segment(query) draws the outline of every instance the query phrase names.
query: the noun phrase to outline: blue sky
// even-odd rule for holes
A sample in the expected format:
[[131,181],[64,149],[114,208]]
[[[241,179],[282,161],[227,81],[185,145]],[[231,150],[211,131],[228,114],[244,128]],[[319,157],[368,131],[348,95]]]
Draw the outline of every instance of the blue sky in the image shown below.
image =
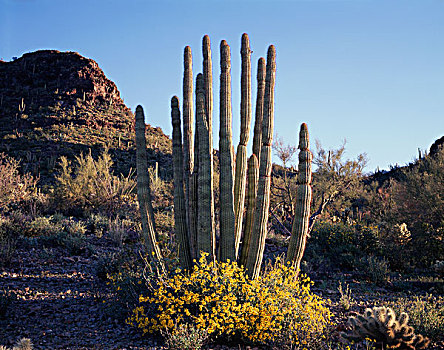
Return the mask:
[[171,135],[170,98],[174,95],[181,97],[183,47],[189,44],[193,49],[195,75],[201,71],[201,38],[207,33],[212,40],[215,99],[214,127],[216,144],[218,130],[219,42],[224,38],[230,44],[232,55],[233,113],[234,145],[238,143],[239,128],[240,40],[242,32],[249,33],[252,50],[253,83],[258,58],[265,55],[269,44],[275,44],[277,52],[277,78],[275,102],[275,131],[288,143],[296,144],[300,122],[307,122],[312,140],[318,139],[325,148],[341,146],[343,139],[347,139],[347,157],[353,158],[365,151],[370,159],[367,172],[397,164],[404,165],[417,156],[417,148],[428,149],[432,142],[444,134],[444,0],[256,0],[156,1],[128,0],[124,1],[102,0],[0,0],[0,57],[6,60],[39,49],[56,49],[62,51],[76,51],[85,56],[96,60],[107,76],[116,83],[126,103],[133,111],[138,103],[144,105],[147,122]]

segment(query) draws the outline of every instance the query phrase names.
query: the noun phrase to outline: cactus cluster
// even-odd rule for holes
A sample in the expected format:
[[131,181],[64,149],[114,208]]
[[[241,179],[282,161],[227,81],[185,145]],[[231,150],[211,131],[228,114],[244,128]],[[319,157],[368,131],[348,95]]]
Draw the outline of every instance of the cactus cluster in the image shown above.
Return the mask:
[[348,342],[352,341],[357,342],[362,341],[368,338],[383,346],[388,346],[394,349],[424,349],[429,345],[430,340],[420,334],[416,335],[413,328],[407,324],[409,319],[408,315],[404,312],[400,314],[399,319],[396,319],[396,315],[392,308],[384,307],[375,307],[373,308],[367,308],[363,314],[358,314],[349,317],[347,324],[351,329],[346,332],[342,332],[340,336],[342,340]]
[[[214,211],[212,118],[213,110],[212,65],[210,38],[204,35],[202,44],[203,62],[202,73],[197,74],[195,88],[195,111],[193,107],[193,80],[192,53],[189,45],[184,49],[183,101],[183,134],[178,99],[175,95],[171,100],[173,132],[173,152],[175,219],[178,254],[182,268],[190,269],[192,260],[198,258],[202,252],[208,253],[212,260],[229,261],[239,261],[246,269],[250,276],[255,277],[259,274],[265,245],[270,199],[271,172],[272,168],[271,150],[274,120],[274,94],[276,71],[276,53],[273,45],[268,47],[267,60],[259,58],[257,72],[257,92],[253,144],[253,153],[247,162],[247,149],[252,115],[251,92],[251,51],[248,35],[243,33],[241,43],[241,105],[240,114],[241,128],[239,144],[235,156],[232,139],[231,70],[231,54],[229,45],[222,39],[220,46],[220,129],[219,138],[220,184],[219,246],[216,250],[216,228]],[[297,267],[303,254],[296,251],[305,245],[307,223],[311,197],[310,181],[311,177],[311,154],[309,150],[307,126],[302,124],[300,147],[300,168],[304,173],[300,178],[299,203],[304,206],[299,210],[301,217],[294,227],[297,237],[292,244],[291,261],[298,260]],[[155,257],[161,259],[155,235],[149,196],[139,188],[139,198],[144,234]],[[143,142],[142,125],[138,122],[144,115],[139,105],[136,111],[137,150],[139,187],[150,188],[143,174],[146,168],[139,164],[146,146]],[[195,113],[195,126],[193,131],[193,113]],[[244,217],[246,199],[246,213]]]

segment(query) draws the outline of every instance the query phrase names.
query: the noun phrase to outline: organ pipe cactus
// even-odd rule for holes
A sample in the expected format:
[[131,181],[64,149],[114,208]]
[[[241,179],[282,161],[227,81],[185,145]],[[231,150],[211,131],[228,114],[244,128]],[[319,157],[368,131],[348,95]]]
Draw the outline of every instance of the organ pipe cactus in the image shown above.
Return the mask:
[[287,259],[295,268],[299,270],[301,261],[304,254],[309,225],[310,207],[312,195],[311,184],[311,172],[312,154],[309,149],[309,136],[307,126],[304,122],[300,127],[299,144],[298,148],[300,149],[299,158],[296,199],[295,208],[295,215],[292,227],[292,233],[289,244],[287,255]]
[[186,217],[186,213],[184,187],[183,151],[182,146],[182,137],[179,104],[178,98],[174,96],[171,101],[171,113],[173,130],[172,141],[173,168],[174,186],[174,206],[175,230],[177,242],[179,259],[182,268],[188,270],[192,268],[192,261],[191,256],[187,222]]
[[235,260],[235,220],[233,190],[233,164],[232,141],[232,125],[231,90],[231,69],[230,48],[224,39],[220,46],[221,63],[220,86],[220,136],[219,140],[220,162],[220,242],[219,257],[221,261]]
[[137,190],[139,206],[141,218],[144,241],[148,249],[148,252],[159,262],[163,269],[163,262],[160,248],[157,242],[157,237],[154,224],[154,218],[150,190],[150,182],[148,172],[148,167],[146,147],[145,120],[143,108],[139,105],[136,109],[135,118],[136,146],[137,187]]
[[259,167],[257,157],[253,153],[248,162],[248,181],[247,204],[247,210],[246,215],[244,232],[241,255],[240,256],[240,263],[243,267],[246,265],[248,253],[251,241],[254,218],[255,203],[257,191],[257,187],[259,176]]
[[[213,103],[212,71],[211,45],[209,36],[205,35],[202,42],[203,62],[203,83],[205,102],[205,112],[209,135],[209,143],[210,165],[210,172],[211,190],[213,187],[213,133],[212,129]],[[211,225],[214,226],[214,195],[213,190],[211,192],[211,202],[210,209],[211,221],[212,221]]]
[[[183,131],[183,159],[184,169],[183,178],[185,186],[185,205],[187,222],[187,226],[191,228],[190,221],[195,218],[195,213],[190,213],[190,183],[193,169],[194,155],[193,126],[193,83],[192,60],[192,54],[190,46],[186,46],[184,50],[184,65],[183,88]],[[189,231],[190,240],[190,244],[193,248],[195,246],[194,237]]]
[[245,199],[245,192],[247,168],[247,145],[250,131],[251,115],[251,58],[250,60],[251,53],[248,35],[245,32],[242,36],[241,51],[241,108],[240,112],[241,116],[241,128],[240,139],[236,155],[235,181],[234,190],[235,231],[235,255],[237,258],[241,236],[244,203]]
[[199,256],[201,252],[208,252],[213,260],[215,257],[215,234],[211,209],[213,205],[212,184],[212,161],[208,122],[205,111],[205,93],[200,87],[204,85],[202,81],[203,77],[201,73],[197,75],[196,89],[197,95],[196,106],[197,116],[196,120],[197,124],[199,161],[198,162],[197,193],[198,210],[197,219],[197,253]]
[[266,68],[265,60],[262,56],[258,61],[257,76],[257,90],[256,103],[255,120],[253,142],[253,155],[254,153],[259,161],[260,158],[260,151],[262,142],[262,125],[264,106],[265,80]]
[[[276,68],[274,45],[268,48],[266,69],[264,58],[259,59],[257,77],[258,84],[253,145],[253,154],[247,163],[247,147],[251,120],[251,53],[248,36],[243,33],[241,49],[242,68],[241,73],[241,131],[235,164],[232,140],[231,74],[230,48],[225,41],[221,42],[220,107],[220,214],[220,235],[219,258],[223,261],[238,259],[246,268],[250,276],[257,277],[261,267],[267,231],[271,173],[271,147],[273,131],[274,105],[274,92]],[[190,269],[192,258],[198,257],[203,252],[210,253],[211,259],[215,259],[215,242],[213,179],[212,113],[213,110],[211,50],[209,36],[204,36],[202,44],[203,54],[203,73],[197,74],[195,92],[195,128],[192,127],[193,117],[192,55],[189,46],[184,49],[183,106],[183,135],[180,131],[180,122],[179,102],[176,96],[172,98],[173,148],[173,163],[175,190],[175,217],[180,261],[183,269]],[[239,254],[240,248],[245,196],[248,200],[241,254]],[[248,171],[248,191],[245,195]],[[150,232],[154,232],[154,225],[152,221]]]
[[267,232],[268,215],[270,195],[271,175],[272,166],[271,155],[271,148],[273,132],[274,118],[274,93],[276,69],[276,54],[274,46],[272,44],[268,49],[267,57],[266,82],[264,98],[264,107],[261,154],[259,169],[259,177],[257,195],[255,207],[253,230],[246,266],[247,271],[250,276],[254,278],[258,276],[262,262]]

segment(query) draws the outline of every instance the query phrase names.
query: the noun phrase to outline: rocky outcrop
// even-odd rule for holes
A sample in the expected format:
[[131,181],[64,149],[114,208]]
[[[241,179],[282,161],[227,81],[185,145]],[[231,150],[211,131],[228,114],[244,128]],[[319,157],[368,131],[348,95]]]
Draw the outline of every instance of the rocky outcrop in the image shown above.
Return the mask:
[[74,106],[78,102],[91,106],[112,106],[125,112],[130,112],[122,100],[115,84],[107,78],[94,60],[86,58],[75,52],[61,52],[54,50],[42,50],[25,54],[21,57],[10,62],[0,61],[0,104],[1,108],[0,117],[5,117],[5,112],[19,111],[19,105],[23,102],[25,106],[25,112],[32,112],[43,106],[52,106],[58,104],[62,107]]
[[[21,161],[23,171],[30,171],[41,178],[41,182],[51,182],[59,160],[62,155],[72,159],[81,152],[86,153],[90,151],[95,155],[99,154],[105,147],[109,149],[115,163],[116,171],[127,174],[130,168],[135,169],[134,134],[134,118],[132,112],[124,103],[114,82],[108,79],[95,61],[84,57],[75,52],[61,52],[54,50],[42,50],[25,54],[21,57],[10,62],[0,61],[0,151],[8,154]],[[146,130],[150,163],[158,162],[161,170],[169,171],[171,158],[171,140],[160,129],[147,125]]]

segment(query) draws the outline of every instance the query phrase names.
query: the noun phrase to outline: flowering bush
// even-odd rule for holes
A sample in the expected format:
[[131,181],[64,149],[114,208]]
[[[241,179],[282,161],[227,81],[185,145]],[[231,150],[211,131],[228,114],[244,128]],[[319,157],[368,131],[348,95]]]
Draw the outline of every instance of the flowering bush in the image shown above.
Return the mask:
[[311,281],[305,276],[297,277],[297,272],[290,266],[278,260],[274,265],[270,265],[260,277],[254,280],[249,279],[242,268],[235,262],[208,262],[204,253],[188,275],[177,269],[173,275],[158,278],[153,286],[153,290],[146,296],[140,296],[139,303],[128,320],[129,323],[142,329],[144,333],[165,330],[173,330],[183,324],[192,324],[198,329],[205,330],[213,339],[221,337],[262,344],[273,343],[286,331],[292,344],[304,345],[319,338],[330,321],[330,311],[325,305],[325,301],[310,292]]

